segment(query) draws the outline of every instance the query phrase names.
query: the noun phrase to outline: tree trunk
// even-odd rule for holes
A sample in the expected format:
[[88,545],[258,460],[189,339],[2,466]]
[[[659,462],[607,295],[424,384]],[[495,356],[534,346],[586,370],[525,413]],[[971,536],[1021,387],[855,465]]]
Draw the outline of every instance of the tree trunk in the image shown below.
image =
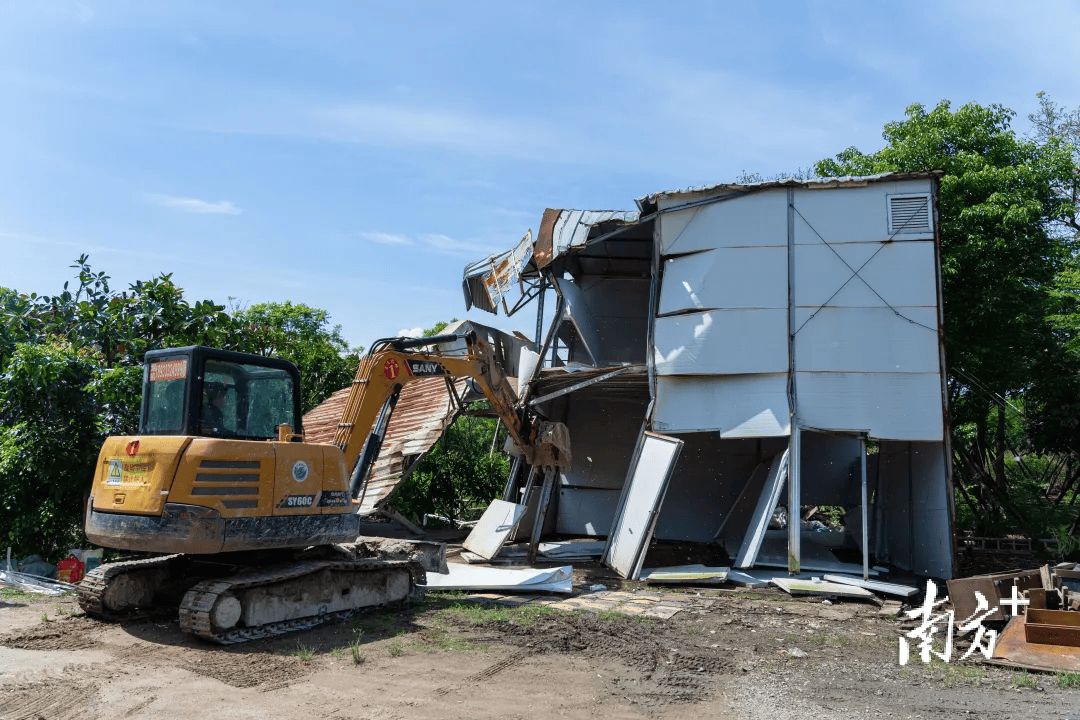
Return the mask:
[[1004,489],[1008,487],[1005,475],[1005,429],[1006,431],[1004,401],[997,408],[997,422],[996,435],[995,458],[993,465],[993,469],[996,481],[1000,487]]

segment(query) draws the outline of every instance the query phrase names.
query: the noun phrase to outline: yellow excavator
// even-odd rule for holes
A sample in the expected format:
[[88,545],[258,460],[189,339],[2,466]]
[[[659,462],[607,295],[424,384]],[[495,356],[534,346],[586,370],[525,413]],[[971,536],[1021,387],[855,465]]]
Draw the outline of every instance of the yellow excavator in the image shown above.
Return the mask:
[[305,443],[301,423],[300,377],[296,366],[283,360],[197,346],[146,352],[139,435],[108,437],[100,451],[84,526],[91,543],[141,554],[137,558],[104,564],[90,572],[78,587],[79,602],[88,614],[108,618],[157,604],[178,604],[182,630],[218,643],[241,642],[312,627],[333,616],[406,600],[426,578],[418,562],[362,559],[339,544],[356,542],[359,532],[358,502],[403,386],[416,378],[445,377],[451,396],[460,402],[454,380],[462,378],[486,397],[529,464],[535,467],[566,466],[570,457],[568,434],[563,424],[544,422],[519,401],[490,346],[473,332],[425,338],[394,338],[377,341],[361,361],[332,444]]

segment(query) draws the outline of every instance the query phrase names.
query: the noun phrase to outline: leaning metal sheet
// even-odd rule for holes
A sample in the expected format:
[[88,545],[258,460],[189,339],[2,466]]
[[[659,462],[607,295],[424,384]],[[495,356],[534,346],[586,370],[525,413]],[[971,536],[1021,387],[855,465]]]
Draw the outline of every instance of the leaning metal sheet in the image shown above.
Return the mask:
[[492,501],[463,544],[464,548],[488,560],[495,557],[518,525],[526,510],[525,506],[497,499]]
[[677,439],[645,432],[640,445],[635,464],[631,467],[626,486],[626,494],[612,530],[604,556],[604,562],[624,577],[633,578],[638,570],[652,531],[654,518],[659,511],[668,482],[683,442]]

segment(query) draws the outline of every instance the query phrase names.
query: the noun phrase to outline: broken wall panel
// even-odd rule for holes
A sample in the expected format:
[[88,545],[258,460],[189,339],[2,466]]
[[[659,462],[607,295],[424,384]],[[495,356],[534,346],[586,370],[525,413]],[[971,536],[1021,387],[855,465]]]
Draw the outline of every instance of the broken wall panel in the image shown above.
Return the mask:
[[[666,213],[661,216],[661,253],[666,256],[693,252],[720,247],[766,246],[787,247],[786,192],[781,189],[748,193],[738,198],[739,202],[719,202]],[[678,206],[686,200],[673,198],[659,201],[658,205],[661,211]]]
[[782,309],[749,309],[745,310],[713,310],[656,318],[654,334],[654,364],[658,375],[724,375],[786,372],[788,367],[787,311]]
[[656,398],[652,419],[653,427],[664,432],[694,432],[706,430],[717,431],[725,438],[778,436],[790,434],[790,417],[787,390],[788,377],[785,373],[700,377],[665,376],[656,378]]
[[637,444],[602,561],[625,578],[636,579],[653,532],[658,512],[663,502],[669,480],[684,442],[680,439],[648,432],[643,432]]
[[787,247],[748,247],[726,248],[720,247],[691,255],[668,258],[663,261],[663,279],[658,314],[662,316],[688,310],[726,308],[788,308],[787,267]]

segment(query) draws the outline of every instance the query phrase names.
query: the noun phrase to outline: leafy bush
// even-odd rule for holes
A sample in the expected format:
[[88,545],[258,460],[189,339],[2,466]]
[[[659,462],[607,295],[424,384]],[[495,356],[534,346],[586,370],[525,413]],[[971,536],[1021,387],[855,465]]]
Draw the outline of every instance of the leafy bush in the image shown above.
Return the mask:
[[[500,429],[495,452],[489,455],[497,422],[489,418],[462,416],[454,422],[443,437],[425,457],[407,481],[401,484],[392,500],[392,505],[401,512],[421,522],[425,514],[439,515],[452,521],[477,519],[487,505],[492,499],[501,495],[509,470],[509,462],[499,451],[506,430]],[[487,403],[478,403],[472,407],[483,407]]]
[[85,491],[89,488],[101,439],[101,429],[92,396],[84,390],[96,370],[88,355],[62,342],[38,345],[21,343],[16,345],[0,379],[0,529],[0,541],[11,547],[18,557],[35,552],[54,562],[82,538],[81,527]]

